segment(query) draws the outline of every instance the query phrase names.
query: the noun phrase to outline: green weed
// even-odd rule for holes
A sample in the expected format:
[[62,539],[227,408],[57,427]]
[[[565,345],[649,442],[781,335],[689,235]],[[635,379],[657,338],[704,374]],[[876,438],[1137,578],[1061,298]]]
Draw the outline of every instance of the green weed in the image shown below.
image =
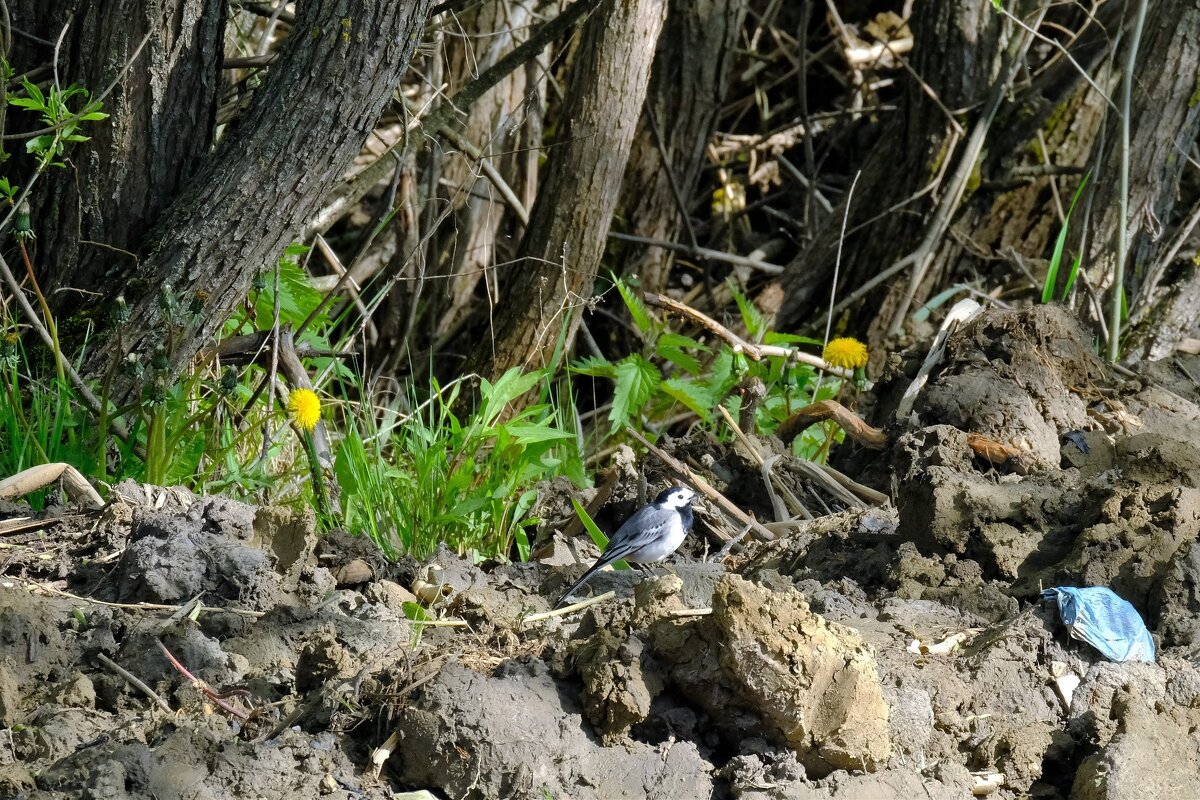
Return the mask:
[[[3,402],[0,406],[0,441],[6,445],[0,448],[0,477],[7,477],[30,467],[45,463],[64,462],[72,464],[86,473],[94,471],[95,446],[91,443],[86,415],[69,384],[55,375],[42,379],[33,368],[15,329],[0,331],[0,379]],[[28,495],[27,500],[36,511],[45,507],[47,489]]]
[[[654,315],[624,280],[612,278],[643,342],[643,349],[615,361],[595,356],[578,360],[570,366],[573,373],[613,380],[613,399],[607,418],[611,425],[607,437],[619,433],[627,424],[643,430],[646,424],[666,419],[686,408],[723,438],[729,434],[716,420],[716,407],[725,405],[736,417],[743,403],[737,386],[750,379],[762,380],[768,393],[755,410],[756,430],[770,434],[795,410],[811,402],[836,396],[842,384],[838,379],[826,379],[818,390],[815,369],[777,356],[754,362],[724,343],[715,349],[691,337],[669,329],[668,324]],[[749,339],[755,343],[793,347],[797,345],[822,345],[819,340],[770,330],[766,318],[736,286],[729,285]],[[796,439],[795,452],[806,457],[817,457],[827,449],[824,427],[815,427]]]
[[[1056,240],[1048,268],[1046,280],[1042,292],[1041,300],[1043,304],[1051,302],[1053,299],[1072,213],[1090,177],[1090,171],[1083,178],[1073,197],[1064,219],[1062,227]],[[1068,297],[1076,279],[1081,265],[1082,251],[1075,257],[1060,299],[1065,301]]]
[[347,529],[370,536],[389,557],[407,552],[421,558],[430,555],[442,541],[460,553],[478,557],[529,557],[529,538],[524,530],[536,521],[528,516],[537,497],[534,484],[565,472],[581,483],[584,477],[574,433],[564,428],[562,411],[545,402],[532,404],[506,420],[503,415],[509,404],[544,383],[546,376],[540,371],[523,374],[514,367],[493,383],[481,380],[479,409],[461,422],[452,411],[463,384],[431,385],[428,399],[388,432],[372,428],[363,436],[363,425],[371,423],[371,417],[346,417],[346,434],[336,449],[335,472],[343,493],[343,507]]

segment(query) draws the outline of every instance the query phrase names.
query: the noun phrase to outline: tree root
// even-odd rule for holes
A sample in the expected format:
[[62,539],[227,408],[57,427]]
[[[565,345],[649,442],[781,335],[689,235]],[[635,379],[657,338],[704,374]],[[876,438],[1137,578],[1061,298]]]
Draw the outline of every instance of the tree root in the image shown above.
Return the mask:
[[[852,411],[833,400],[824,400],[807,406],[795,412],[776,430],[776,435],[787,445],[807,427],[832,418],[854,441],[872,450],[884,450],[894,444],[883,429],[872,427]],[[976,433],[966,432],[967,444],[976,456],[995,466],[1008,466],[1019,474],[1027,474],[1030,456],[1023,450],[994,440]]]

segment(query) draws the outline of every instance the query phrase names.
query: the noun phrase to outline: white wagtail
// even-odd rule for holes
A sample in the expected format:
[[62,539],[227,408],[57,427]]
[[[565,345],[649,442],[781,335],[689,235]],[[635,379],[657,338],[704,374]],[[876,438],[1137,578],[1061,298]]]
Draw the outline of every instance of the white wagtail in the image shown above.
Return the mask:
[[568,597],[602,568],[620,559],[639,564],[661,561],[669,556],[682,544],[693,524],[692,502],[696,495],[690,488],[676,486],[663,491],[652,503],[641,509],[623,523],[612,537],[600,558],[576,581],[563,593],[554,608],[562,606]]

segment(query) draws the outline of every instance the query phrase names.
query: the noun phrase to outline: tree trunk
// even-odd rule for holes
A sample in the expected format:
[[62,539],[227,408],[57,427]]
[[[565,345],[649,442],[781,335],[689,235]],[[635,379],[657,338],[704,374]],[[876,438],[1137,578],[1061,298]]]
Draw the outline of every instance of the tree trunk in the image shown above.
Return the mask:
[[[1169,249],[1180,182],[1200,129],[1200,8],[1189,2],[1150,3],[1134,76],[1130,116],[1130,194],[1128,202],[1128,252],[1125,290],[1131,301],[1131,335],[1121,343],[1122,359],[1128,363],[1165,358],[1200,323],[1200,299],[1196,297],[1194,280],[1172,281]],[[1119,120],[1114,116],[1106,129],[1104,163],[1112,179],[1099,185],[1093,206],[1099,210],[1097,227],[1089,242],[1089,269],[1098,277],[1114,273],[1117,229],[1120,223],[1119,184],[1116,178],[1121,155]],[[1186,276],[1194,272],[1194,265],[1180,264]]]
[[[958,142],[945,109],[973,107],[983,99],[999,70],[1006,45],[1003,27],[989,0],[939,0],[917,4],[910,23],[916,44],[910,64],[925,86],[909,80],[896,113],[865,160],[853,197],[845,197],[810,243],[787,266],[781,278],[785,299],[778,318],[783,326],[794,327],[824,319],[847,199],[851,206],[838,285],[839,294],[852,290],[920,245],[924,227],[918,223],[933,203],[928,193],[920,194],[947,166],[952,170],[962,148],[950,153],[950,142]],[[881,291],[870,297],[865,305],[878,307],[883,301]],[[880,215],[886,208],[910,200],[903,209]]]
[[[839,300],[919,248],[947,181],[930,183],[943,166],[948,177],[966,165],[972,174],[962,201],[949,210],[950,223],[927,257],[924,281],[911,286],[912,263],[859,301],[870,313],[857,315],[851,326],[880,346],[904,309],[904,296],[915,289],[911,311],[952,275],[971,274],[1009,282],[1019,270],[1031,273],[1030,293],[1040,294],[1049,256],[1080,176],[1053,173],[1092,169],[1090,201],[1086,193],[1070,219],[1072,248],[1086,229],[1085,275],[1092,318],[1103,325],[1099,301],[1090,301],[1094,287],[1112,282],[1119,209],[1119,118],[1100,93],[1119,100],[1119,72],[1129,40],[1128,17],[1120,51],[1108,59],[1113,32],[1122,25],[1120,4],[1104,4],[1091,21],[1091,32],[1072,40],[1073,63],[1046,49],[1028,65],[1034,79],[1014,88],[987,130],[986,149],[974,163],[961,162],[961,143],[952,153],[946,114],[916,82],[906,89],[899,114],[866,161],[853,197],[837,292]],[[1142,322],[1125,345],[1129,358],[1165,353],[1196,324],[1200,308],[1189,292],[1170,287],[1171,266],[1162,262],[1171,244],[1161,231],[1174,225],[1181,173],[1200,124],[1200,109],[1195,99],[1200,43],[1200,10],[1186,0],[1152,1],[1139,55],[1132,109],[1129,266],[1131,290],[1142,282],[1142,304],[1133,305],[1133,322]],[[1003,48],[1001,21],[982,0],[965,3],[944,1],[918,4],[912,22],[916,43],[911,66],[946,109],[979,108],[996,84]],[[782,321],[796,327],[824,318],[841,227],[843,205],[781,277],[787,295]],[[1082,27],[1085,19],[1077,10],[1055,21],[1059,30]],[[1149,315],[1150,304],[1167,294],[1176,307]],[[1062,267],[1064,276],[1072,261],[1069,248]],[[965,119],[964,136],[978,120]],[[997,265],[1008,274],[994,276]]]
[[[90,357],[88,367],[93,376],[103,373],[111,362],[131,352],[144,361],[159,347],[165,347],[164,378],[173,379],[190,361],[201,345],[217,334],[234,308],[243,300],[255,275],[274,263],[345,172],[397,86],[418,41],[431,1],[361,3],[350,0],[313,0],[300,6],[293,33],[247,110],[231,126],[220,145],[168,209],[146,243],[145,256],[131,283],[115,282],[134,302],[129,322]],[[114,380],[113,399],[121,404],[138,388],[132,375],[122,369]]]
[[[462,125],[455,124],[453,131],[429,131],[445,148],[434,145],[435,168],[425,170],[424,186],[435,183],[428,178],[436,174],[447,191],[423,199],[434,220],[448,205],[453,215],[446,223],[436,225],[437,235],[418,254],[412,249],[398,250],[389,269],[398,273],[406,267],[411,279],[397,284],[384,302],[388,310],[380,321],[390,366],[402,367],[412,351],[430,347],[436,337],[455,330],[479,301],[476,295],[482,282],[489,293],[495,285],[495,263],[511,261],[524,228],[480,165],[485,159],[528,210],[536,195],[539,149],[541,145],[542,90],[546,66],[534,63],[512,72],[470,106]],[[449,98],[527,39],[535,18],[534,0],[489,0],[457,19],[465,35],[447,38],[444,59],[449,73],[446,94]],[[416,262],[427,254],[438,254],[436,259],[418,269]],[[465,142],[479,154],[464,151],[456,142]]]
[[[119,83],[103,103],[109,120],[85,124],[83,133],[92,138],[68,151],[68,168],[43,175],[30,198],[37,245],[36,263],[44,286],[104,290],[106,273],[115,265],[132,268],[143,239],[182,186],[195,173],[211,146],[220,79],[226,0],[104,0],[85,4],[49,3],[44,0],[14,0],[10,4],[13,25],[53,43],[68,26],[58,54],[59,84],[83,86],[95,97],[120,76]],[[13,65],[19,70],[30,69],[54,57],[54,49],[21,36],[14,41]],[[49,296],[61,317],[79,306],[80,294],[56,291]],[[20,175],[33,170],[30,156],[15,159]],[[23,129],[44,127],[16,117]]]
[[515,264],[505,273],[491,341],[475,347],[467,370],[494,377],[514,366],[534,367],[555,366],[571,344],[597,272],[650,75],[657,40],[666,14],[666,0],[615,0],[600,7],[585,25],[559,125],[558,142],[552,150]]
[[[706,162],[705,150],[714,133],[718,113],[726,92],[735,48],[745,17],[747,0],[672,0],[656,54],[643,117],[633,144],[622,187],[618,216],[624,219],[628,232],[646,238],[676,242]],[[631,245],[623,250],[623,272],[639,276],[642,288],[658,293],[664,289],[674,254],[662,248]],[[687,244],[695,245],[688,228]]]

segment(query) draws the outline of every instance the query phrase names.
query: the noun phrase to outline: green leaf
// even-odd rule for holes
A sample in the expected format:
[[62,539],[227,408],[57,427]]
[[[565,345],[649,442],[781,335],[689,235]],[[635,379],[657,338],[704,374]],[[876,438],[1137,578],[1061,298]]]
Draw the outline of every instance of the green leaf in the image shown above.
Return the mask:
[[580,374],[616,379],[616,364],[600,356],[589,356],[575,362],[571,367],[572,371]]
[[[334,474],[343,493],[352,496],[358,493],[359,489],[358,472],[356,466],[360,468],[366,462],[367,458],[363,443],[356,429],[351,427],[344,435],[336,454],[334,462]],[[388,477],[398,477],[394,474]]]
[[[295,259],[294,245],[287,247],[278,260],[279,271],[280,318],[282,323],[298,326],[322,300],[322,295],[311,286],[308,275]],[[255,304],[256,325],[261,329],[271,329],[274,310],[274,274],[271,270],[266,277],[267,288],[258,294]]]
[[720,399],[710,387],[700,383],[676,378],[669,378],[660,385],[660,390],[700,416],[705,423],[712,422],[712,410]]
[[523,528],[519,527],[514,530],[514,538],[518,553],[518,557],[521,563],[528,563],[531,556],[532,547],[527,533]]
[[1074,284],[1078,276],[1082,258],[1082,249],[1074,258],[1068,278],[1060,299],[1064,302],[1067,301]]
[[739,356],[735,356],[730,348],[724,347],[718,353],[709,368],[708,374],[703,382],[706,387],[719,399],[724,397],[737,383],[739,379],[739,374],[736,368]]
[[772,345],[803,344],[821,346],[824,344],[821,340],[804,336],[779,332],[769,331],[764,338],[764,343]]
[[550,441],[574,439],[575,434],[552,427],[548,424],[542,424],[520,425],[508,424],[503,427],[512,436],[514,441],[520,444],[529,444]]
[[[1072,264],[1065,287],[1061,296],[1062,301],[1066,301],[1077,278],[1081,264],[1082,258],[1082,249],[1076,256]],[[1085,176],[1080,186],[1073,197],[1071,205],[1072,210],[1090,176],[1090,170]]]
[[766,332],[767,325],[765,317],[743,293],[731,279],[727,284],[739,308],[743,321],[752,340],[759,341],[762,334]]
[[655,343],[655,351],[657,355],[675,364],[690,374],[694,375],[700,373],[701,365],[697,358],[682,348],[694,349],[706,352],[710,350],[705,345],[689,337],[671,332],[664,332]]
[[632,354],[616,364],[616,385],[614,389],[613,405],[608,417],[613,424],[612,431],[617,432],[640,410],[651,397],[661,382],[661,373],[655,365],[638,354]]
[[402,604],[402,609],[405,616],[410,620],[416,622],[427,622],[432,620],[425,608],[415,601],[404,601]]
[[[577,515],[595,544],[602,550],[606,548],[608,543],[608,538],[598,527],[585,509],[573,496],[571,501]],[[630,568],[623,560],[618,560],[611,565],[617,570],[625,570]]]
[[481,378],[481,397],[483,402],[480,416],[486,426],[491,426],[508,404],[530,391],[542,378],[542,372],[537,370],[522,374],[521,367],[511,367],[493,385]]
[[29,97],[38,103],[38,108],[45,108],[46,104],[45,97],[37,85],[26,79],[22,79],[22,85]]
[[[1087,183],[1090,176],[1090,171],[1084,177],[1076,191],[1066,214],[1050,260],[1041,298],[1043,304],[1048,303],[1053,300],[1057,277],[1068,232],[1071,214]],[[1075,272],[1074,271],[1070,281],[1073,282]]]
[[642,334],[654,333],[659,327],[657,322],[644,303],[625,283],[618,278],[615,283],[630,313],[635,325]]
[[576,498],[572,497],[571,501],[574,509],[585,529],[589,534],[595,544],[602,550],[607,547],[608,542],[608,538],[598,527],[585,509]]
[[26,142],[26,151],[30,153],[45,153],[55,144],[55,137],[50,134],[45,134],[31,139]]

